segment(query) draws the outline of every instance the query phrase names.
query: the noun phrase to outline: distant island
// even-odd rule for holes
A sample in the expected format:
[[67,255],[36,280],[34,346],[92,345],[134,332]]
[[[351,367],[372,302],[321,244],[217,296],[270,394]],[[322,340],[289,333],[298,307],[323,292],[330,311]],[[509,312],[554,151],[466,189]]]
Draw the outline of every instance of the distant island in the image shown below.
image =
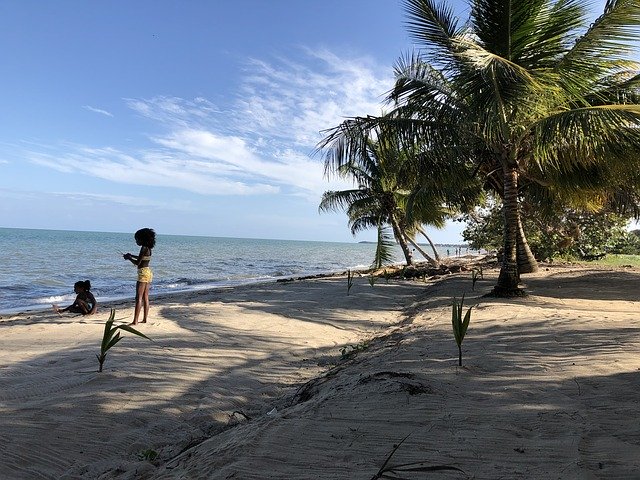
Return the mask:
[[[437,244],[437,243],[434,245],[441,247],[460,247],[467,248],[468,246],[469,245],[463,243],[459,244]],[[360,241],[356,243],[363,244],[375,244],[378,242],[372,241]],[[429,246],[428,244],[418,243],[418,245],[424,245]]]

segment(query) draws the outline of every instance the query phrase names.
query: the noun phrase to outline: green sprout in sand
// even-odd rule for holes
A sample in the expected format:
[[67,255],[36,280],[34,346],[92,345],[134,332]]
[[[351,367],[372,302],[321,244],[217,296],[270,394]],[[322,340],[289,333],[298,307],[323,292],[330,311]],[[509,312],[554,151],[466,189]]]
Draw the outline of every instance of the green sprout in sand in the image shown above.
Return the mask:
[[150,340],[150,338],[132,327],[128,325],[119,325],[114,327],[113,324],[115,320],[115,309],[111,309],[110,317],[106,322],[102,341],[100,354],[96,355],[99,362],[99,372],[103,372],[103,365],[106,359],[108,350],[122,339],[118,330],[123,330]]
[[353,280],[354,276],[352,271],[348,269],[347,274],[347,295],[349,295],[349,293],[353,285]]
[[472,290],[475,290],[475,285],[478,279],[483,279],[483,271],[481,266],[478,268],[474,268],[471,273],[472,281]]
[[459,366],[462,366],[462,351],[461,346],[470,322],[472,306],[468,308],[463,320],[462,313],[464,298],[464,293],[459,304],[454,296],[452,310],[452,322],[454,335],[459,351]]

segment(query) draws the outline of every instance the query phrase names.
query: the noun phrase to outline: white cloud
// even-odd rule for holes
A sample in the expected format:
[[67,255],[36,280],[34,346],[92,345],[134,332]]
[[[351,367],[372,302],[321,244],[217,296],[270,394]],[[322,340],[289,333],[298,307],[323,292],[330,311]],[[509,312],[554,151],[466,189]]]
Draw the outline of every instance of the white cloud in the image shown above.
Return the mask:
[[192,100],[186,100],[178,97],[162,96],[158,96],[148,100],[124,98],[126,105],[143,117],[155,120],[168,128],[184,127],[191,125],[211,125],[215,116],[219,114],[223,115],[226,113],[220,109],[208,100],[202,97],[197,97]]
[[113,114],[105,110],[93,107],[88,105],[84,105],[83,108],[89,111],[93,111],[92,112],[101,114],[106,116],[113,117]]
[[[326,50],[305,50],[301,61],[280,58],[273,61],[251,60],[246,65],[248,72],[229,107],[220,108],[207,99],[200,97],[190,100],[172,96],[160,96],[148,99],[124,99],[128,107],[138,114],[155,122],[160,132],[150,137],[153,147],[133,151],[77,145],[64,145],[57,153],[50,151],[29,152],[28,157],[34,163],[68,173],[81,173],[114,182],[182,189],[206,195],[232,195],[283,194],[303,196],[317,203],[322,192],[328,189],[321,159],[309,157],[322,137],[321,131],[334,127],[347,117],[381,113],[381,99],[391,84],[390,71],[374,66],[370,60],[362,58],[342,58]],[[85,106],[88,110],[109,114],[89,106]]]
[[33,162],[65,173],[80,173],[119,183],[176,188],[206,195],[239,195],[277,193],[277,187],[260,183],[250,184],[216,175],[213,164],[188,158],[183,159],[175,155],[166,155],[161,152],[147,151],[133,156],[111,148],[103,149],[94,149],[80,146],[75,152],[68,153],[63,156],[46,154],[34,154],[29,158]]
[[160,209],[164,211],[169,210],[174,210],[181,211],[194,209],[191,203],[186,201],[177,201],[173,200],[170,202],[160,201],[143,197],[121,195],[99,194],[88,192],[52,192],[53,195],[73,201],[79,201],[86,205],[90,202],[100,203],[115,204],[131,207],[132,206],[139,208],[153,208]]
[[366,58],[341,58],[326,50],[305,50],[306,56],[311,65],[282,60],[274,64],[259,60],[252,60],[247,68],[251,71],[242,87],[236,114],[237,128],[247,134],[285,139],[299,146],[314,147],[322,137],[320,132],[338,125],[347,117],[380,114],[382,98],[392,85],[391,72],[386,73],[386,69],[377,68]]
[[0,188],[0,198],[20,200],[24,201],[31,200],[38,202],[51,202],[53,196],[73,202],[78,202],[87,207],[91,202],[96,203],[116,204],[129,207],[144,208],[152,208],[159,209],[163,211],[170,210],[184,211],[189,210],[194,210],[193,205],[187,201],[166,201],[137,196],[102,194],[90,192],[51,192],[21,191],[10,189]]

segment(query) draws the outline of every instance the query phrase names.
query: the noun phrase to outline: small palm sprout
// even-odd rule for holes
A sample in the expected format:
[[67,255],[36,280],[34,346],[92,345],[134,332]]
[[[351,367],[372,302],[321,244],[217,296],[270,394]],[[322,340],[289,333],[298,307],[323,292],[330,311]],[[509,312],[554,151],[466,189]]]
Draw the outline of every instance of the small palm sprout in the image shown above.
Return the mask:
[[483,279],[483,271],[481,266],[478,268],[474,268],[471,273],[472,281],[472,290],[475,291],[475,285],[478,279]]
[[99,362],[99,372],[103,372],[103,365],[106,359],[108,350],[122,339],[118,330],[124,330],[147,339],[151,340],[150,338],[132,327],[128,325],[119,325],[114,327],[113,324],[115,320],[115,309],[111,309],[110,317],[106,322],[102,341],[100,354],[96,356]]
[[354,275],[352,271],[348,269],[347,274],[347,294],[348,296],[353,285],[353,281]]
[[383,272],[383,276],[387,284],[388,284],[391,277],[391,274],[385,269]]
[[463,320],[462,313],[464,298],[464,293],[459,304],[454,296],[452,307],[452,322],[454,335],[459,351],[459,366],[462,366],[462,351],[461,346],[467,330],[470,320],[472,307],[468,308]]

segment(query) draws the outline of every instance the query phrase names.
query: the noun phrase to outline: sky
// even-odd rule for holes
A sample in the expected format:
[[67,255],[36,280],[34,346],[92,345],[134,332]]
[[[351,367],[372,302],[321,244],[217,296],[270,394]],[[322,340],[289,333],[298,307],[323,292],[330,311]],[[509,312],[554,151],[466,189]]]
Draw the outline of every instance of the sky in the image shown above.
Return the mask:
[[[323,161],[315,150],[324,133],[348,117],[381,114],[386,93],[393,85],[393,63],[412,48],[405,26],[406,17],[400,0],[150,0],[70,1],[0,0],[0,227],[126,232],[149,226],[165,234],[352,242],[375,239],[375,230],[352,237],[345,213],[318,213],[322,192],[351,186],[324,176]],[[461,223],[451,223],[443,230],[428,230],[435,243],[461,243]]]

